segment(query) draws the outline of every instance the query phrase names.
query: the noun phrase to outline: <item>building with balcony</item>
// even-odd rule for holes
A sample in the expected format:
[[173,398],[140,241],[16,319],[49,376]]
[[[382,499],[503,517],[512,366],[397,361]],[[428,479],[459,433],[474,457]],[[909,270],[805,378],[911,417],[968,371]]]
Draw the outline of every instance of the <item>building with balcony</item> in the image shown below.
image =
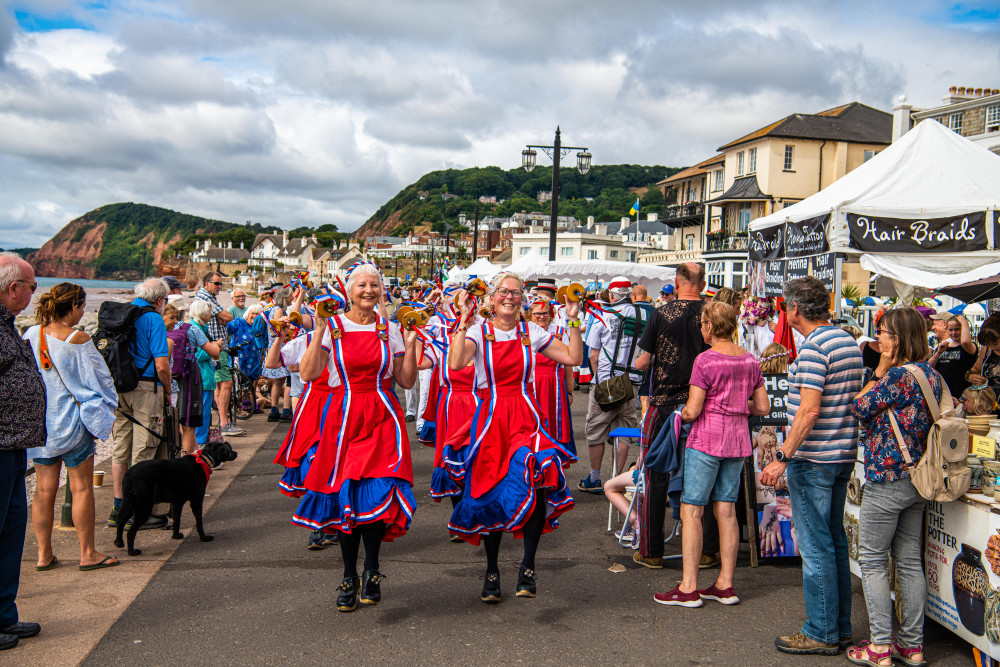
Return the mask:
[[906,101],[905,96],[899,98],[893,109],[894,120],[893,133],[894,140],[920,122],[927,120],[936,120],[971,141],[995,153],[1000,154],[1000,89],[952,86],[942,100],[942,105],[926,109],[916,109]]
[[289,239],[286,229],[279,234],[276,229],[274,234],[257,234],[250,250],[250,255],[247,260],[248,266],[264,269],[273,269],[281,267],[298,268],[307,268],[311,257],[309,253],[311,248],[319,245],[315,236]]
[[706,169],[706,181],[717,187],[715,174],[721,170],[721,184],[705,202],[703,255],[709,284],[740,289],[745,286],[747,274],[747,231],[751,221],[802,200],[834,182],[889,145],[892,137],[893,115],[855,102],[812,114],[792,114],[721,146],[722,164],[710,163]]
[[707,198],[723,191],[725,155],[715,155],[656,184],[663,192],[665,201],[675,202],[665,207],[662,220],[668,231],[673,233],[667,235],[656,251],[644,253],[639,258],[639,262],[673,265],[685,262],[701,262],[705,242],[704,231],[707,225],[707,209],[704,202]]

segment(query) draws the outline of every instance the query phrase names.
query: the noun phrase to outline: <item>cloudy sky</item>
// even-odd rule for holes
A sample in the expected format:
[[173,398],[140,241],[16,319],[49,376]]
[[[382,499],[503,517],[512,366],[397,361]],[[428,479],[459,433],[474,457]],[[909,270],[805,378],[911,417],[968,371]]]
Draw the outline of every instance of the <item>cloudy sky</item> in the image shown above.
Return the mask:
[[996,2],[885,2],[697,0],[205,0],[0,0],[0,247],[39,246],[72,218],[105,203],[136,201],[234,222],[250,220],[281,227],[332,223],[352,231],[394,194],[427,171],[447,167],[518,166],[524,143],[550,143],[556,124],[562,125],[564,143],[589,146],[596,163],[693,164],[733,138],[793,112],[813,112],[855,100],[889,111],[895,96],[904,92],[917,107],[937,106],[950,84],[1000,88],[1000,5]]

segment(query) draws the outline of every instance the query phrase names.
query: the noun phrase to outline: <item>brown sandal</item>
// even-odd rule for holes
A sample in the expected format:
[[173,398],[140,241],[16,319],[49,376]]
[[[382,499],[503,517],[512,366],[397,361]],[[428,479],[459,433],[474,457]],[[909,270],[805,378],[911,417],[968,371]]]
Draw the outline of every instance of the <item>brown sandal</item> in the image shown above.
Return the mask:
[[887,660],[891,661],[887,664],[891,665],[892,652],[891,647],[887,647],[884,651],[877,651],[873,649],[872,644],[866,640],[847,650],[847,657],[850,662],[860,665],[865,665],[871,667],[886,667],[886,665],[882,665],[880,661]]

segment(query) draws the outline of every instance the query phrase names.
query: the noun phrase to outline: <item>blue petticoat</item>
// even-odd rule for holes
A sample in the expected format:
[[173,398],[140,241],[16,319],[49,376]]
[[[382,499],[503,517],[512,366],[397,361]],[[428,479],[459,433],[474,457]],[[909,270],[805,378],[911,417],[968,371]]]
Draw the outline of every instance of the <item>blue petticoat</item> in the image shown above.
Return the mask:
[[462,487],[454,481],[444,468],[434,468],[431,481],[430,494],[434,500],[440,502],[444,497],[460,496],[462,493]]
[[418,441],[425,446],[434,447],[436,438],[436,424],[437,423],[425,420],[417,435]]
[[279,482],[279,490],[285,495],[296,498],[301,497],[307,492],[304,481],[314,457],[318,446],[318,442],[310,447],[299,466],[291,467],[287,467]]
[[558,526],[557,516],[573,507],[574,501],[568,489],[562,468],[560,456],[556,449],[546,449],[534,454],[528,447],[522,446],[516,450],[510,460],[506,476],[488,492],[477,498],[472,497],[466,486],[447,526],[450,532],[475,545],[479,545],[482,535],[498,531],[514,533],[515,538],[522,538],[522,529],[534,510],[540,492],[544,492],[546,505],[546,520],[542,532],[550,532]]
[[417,504],[410,483],[396,478],[363,478],[359,480],[344,480],[338,493],[325,494],[310,490],[306,492],[291,522],[314,530],[335,530],[350,534],[357,525],[382,521],[387,525],[383,541],[391,541],[405,534],[411,522]]

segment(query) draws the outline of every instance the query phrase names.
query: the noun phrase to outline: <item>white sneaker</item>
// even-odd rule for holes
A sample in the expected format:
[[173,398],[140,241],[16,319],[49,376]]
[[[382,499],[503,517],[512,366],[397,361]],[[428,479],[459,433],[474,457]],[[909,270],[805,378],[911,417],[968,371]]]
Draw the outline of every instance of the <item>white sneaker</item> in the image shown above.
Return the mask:
[[245,430],[237,426],[232,422],[231,422],[221,429],[221,433],[224,435],[233,436],[238,436],[243,435],[247,432]]

